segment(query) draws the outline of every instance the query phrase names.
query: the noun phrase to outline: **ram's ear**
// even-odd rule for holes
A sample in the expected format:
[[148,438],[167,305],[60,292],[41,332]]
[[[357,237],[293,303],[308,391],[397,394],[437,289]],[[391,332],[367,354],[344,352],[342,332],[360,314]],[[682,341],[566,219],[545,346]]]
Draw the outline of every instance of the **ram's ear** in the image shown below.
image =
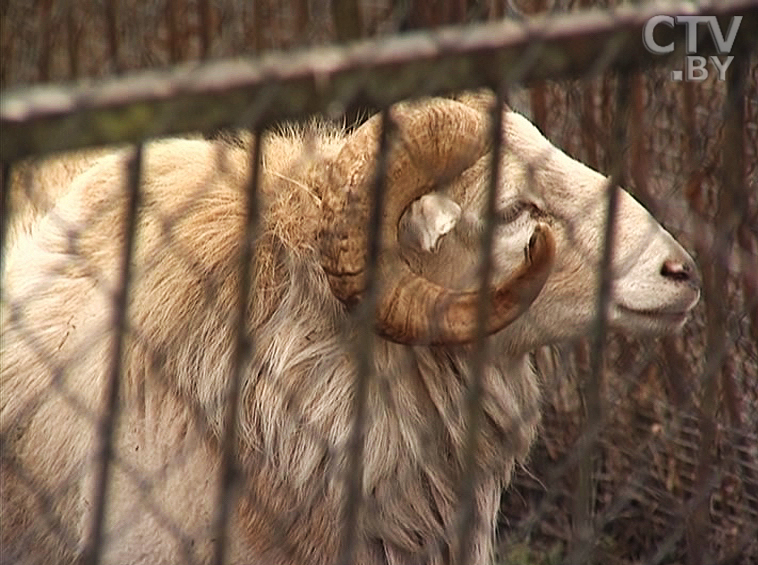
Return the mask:
[[449,197],[436,193],[432,193],[423,196],[412,203],[403,215],[399,225],[399,241],[403,244],[421,251],[431,252],[435,251],[442,237],[454,228],[461,216],[461,207]]

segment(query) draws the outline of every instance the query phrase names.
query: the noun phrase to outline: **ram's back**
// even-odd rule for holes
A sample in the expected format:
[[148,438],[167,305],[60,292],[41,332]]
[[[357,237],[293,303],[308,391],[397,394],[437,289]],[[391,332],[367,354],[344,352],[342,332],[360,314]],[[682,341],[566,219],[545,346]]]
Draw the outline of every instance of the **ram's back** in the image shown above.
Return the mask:
[[[91,468],[96,430],[117,336],[113,330],[115,295],[121,284],[122,258],[127,243],[128,171],[131,149],[85,153],[23,165],[14,171],[12,194],[17,215],[9,235],[2,285],[2,369],[0,373],[0,431],[3,443],[2,488],[2,563],[66,562],[72,560],[89,522],[84,508],[91,508]],[[238,144],[192,139],[160,141],[145,145],[140,186],[140,208],[135,226],[134,255],[129,274],[129,302],[122,360],[119,421],[141,423],[132,429],[117,432],[116,454],[147,441],[154,447],[150,455],[116,467],[110,505],[140,494],[127,469],[150,476],[171,460],[176,468],[209,476],[215,466],[207,440],[221,431],[223,390],[233,342],[239,289],[239,256],[250,177],[251,139]],[[259,192],[263,212],[248,298],[250,331],[271,316],[286,281],[286,259],[313,253],[320,198],[309,187],[308,175],[317,174],[324,156],[336,152],[340,135],[317,128],[311,136],[301,132],[270,136],[265,140]],[[195,504],[177,506],[175,519],[212,513],[203,496]],[[198,447],[177,463],[177,445],[186,450],[188,443]],[[160,421],[132,417],[144,413],[161,414]],[[148,535],[156,517],[140,528]],[[192,549],[199,558],[206,549]]]

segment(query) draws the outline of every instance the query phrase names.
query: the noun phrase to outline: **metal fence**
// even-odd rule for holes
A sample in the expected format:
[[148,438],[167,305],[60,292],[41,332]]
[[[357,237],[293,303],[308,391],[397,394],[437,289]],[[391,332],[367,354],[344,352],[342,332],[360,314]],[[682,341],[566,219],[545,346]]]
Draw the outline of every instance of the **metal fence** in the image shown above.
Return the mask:
[[[758,7],[750,1],[675,3],[561,1],[485,2],[218,2],[181,0],[87,3],[46,1],[3,3],[0,140],[3,179],[2,239],[4,254],[29,209],[47,210],[52,203],[39,201],[33,163],[45,163],[50,153],[96,147],[136,143],[127,155],[129,195],[123,203],[125,245],[115,272],[88,274],[111,282],[114,336],[101,409],[93,411],[57,377],[50,393],[60,398],[64,409],[90,414],[95,453],[91,480],[93,511],[79,550],[85,563],[99,562],[110,481],[125,474],[139,486],[153,520],[174,533],[188,562],[196,560],[190,532],[181,531],[181,518],[150,496],[150,483],[171,469],[144,476],[127,460],[111,456],[120,387],[124,386],[123,348],[139,342],[156,367],[165,364],[160,347],[128,316],[133,263],[141,244],[135,221],[139,213],[141,172],[151,138],[171,135],[246,138],[247,133],[227,133],[229,127],[250,130],[252,174],[237,275],[242,283],[231,322],[243,321],[247,307],[244,298],[260,266],[254,265],[262,134],[286,120],[303,120],[315,113],[331,119],[359,119],[408,98],[488,87],[499,93],[498,98],[528,115],[559,148],[624,184],[696,258],[703,275],[703,298],[682,333],[657,339],[634,339],[608,331],[602,315],[592,336],[577,343],[540,348],[531,355],[541,379],[543,422],[529,461],[516,471],[501,503],[496,563],[749,564],[758,561],[758,83],[756,59],[749,40],[758,30]],[[641,41],[643,26],[653,15],[678,13],[718,15],[722,30],[733,15],[743,16],[726,80],[673,81],[671,72],[682,68],[684,37],[681,29],[660,26],[659,43],[675,42],[676,50],[667,56],[650,54]],[[357,380],[348,442],[338,446],[328,437],[313,437],[313,442],[344,453],[348,467],[340,562],[349,564],[362,504],[360,471],[364,456],[368,390],[375,378],[372,309],[378,291],[371,281],[361,306],[355,310]],[[214,422],[182,392],[210,436],[220,430],[219,489],[211,563],[228,559],[227,530],[246,464],[235,459],[237,400],[222,403]],[[487,346],[482,329],[473,347],[472,382],[461,411],[470,423],[468,441],[474,454]],[[11,448],[14,423],[2,422],[3,481],[21,481],[42,508],[54,498],[36,483],[35,471],[19,466]],[[238,399],[256,344],[243,323],[235,323],[232,366],[222,399]],[[192,272],[195,256],[171,236],[171,224],[182,222],[182,207],[163,216],[165,245]],[[464,518],[474,512],[476,457],[467,457],[459,509]],[[77,548],[77,524],[60,523],[52,507],[48,529],[65,545]],[[3,293],[3,322],[18,328],[25,306],[21,298]],[[52,373],[66,374],[52,355],[34,342],[36,328],[29,328],[27,348]],[[380,174],[376,185],[368,241],[378,241],[384,185]],[[494,213],[491,209],[482,250],[483,290],[490,265]],[[293,432],[309,434],[296,398],[285,398]],[[208,278],[199,304],[211,312],[221,288],[213,276]],[[472,519],[461,519],[458,563],[466,563]],[[92,226],[112,218],[115,204],[102,203],[91,213]],[[183,473],[193,454],[172,453],[174,473]],[[377,273],[380,249],[371,245],[366,272]],[[44,394],[16,412],[19,423],[35,411]],[[712,54],[714,45],[701,33],[697,53]],[[271,510],[272,533],[290,519]],[[384,111],[380,163],[388,145]],[[3,378],[3,419],[10,402]],[[68,490],[76,472],[56,483]],[[15,513],[3,507],[4,529]],[[606,286],[611,278],[606,268],[598,275]],[[488,313],[479,306],[479,328]]]

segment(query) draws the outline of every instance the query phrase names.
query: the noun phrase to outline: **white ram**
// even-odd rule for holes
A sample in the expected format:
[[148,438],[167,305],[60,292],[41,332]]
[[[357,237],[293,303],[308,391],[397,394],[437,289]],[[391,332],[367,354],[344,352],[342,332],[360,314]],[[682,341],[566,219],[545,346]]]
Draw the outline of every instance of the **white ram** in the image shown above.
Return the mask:
[[[349,134],[318,128],[308,134],[267,136],[261,176],[262,216],[245,323],[256,347],[242,369],[236,451],[241,469],[230,527],[229,563],[324,565],[336,562],[344,530],[345,480],[356,371],[352,356],[355,327],[350,311],[364,290],[368,190],[376,162],[378,117]],[[356,522],[356,564],[456,564],[460,483],[464,465],[466,427],[464,400],[471,378],[481,234],[491,155],[486,104],[474,96],[460,101],[435,99],[394,107],[395,135],[387,169],[388,193],[382,231],[381,282],[373,357],[374,378],[369,382],[362,484],[364,500]],[[146,147],[138,227],[107,504],[103,560],[112,564],[207,563],[211,556],[226,381],[232,373],[240,250],[251,150],[214,141],[171,139]],[[11,243],[3,285],[2,370],[2,563],[73,563],[91,518],[94,436],[109,365],[113,293],[125,231],[125,152],[114,152],[77,176],[48,213]],[[556,149],[522,115],[505,111],[494,247],[493,303],[487,329],[492,361],[484,367],[470,564],[486,564],[491,557],[499,498],[516,462],[526,457],[538,423],[540,391],[527,354],[539,346],[586,334],[593,323],[604,226],[606,178]],[[627,192],[621,192],[613,258],[610,325],[633,332],[662,333],[678,329],[699,297],[696,269],[690,256]]]

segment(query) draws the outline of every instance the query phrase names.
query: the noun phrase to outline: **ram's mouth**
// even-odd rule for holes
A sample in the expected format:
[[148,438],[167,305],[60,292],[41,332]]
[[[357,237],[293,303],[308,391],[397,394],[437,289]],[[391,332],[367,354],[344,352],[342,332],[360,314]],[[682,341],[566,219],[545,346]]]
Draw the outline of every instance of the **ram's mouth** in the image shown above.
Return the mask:
[[642,320],[655,323],[676,326],[683,324],[686,320],[692,308],[681,310],[649,309],[637,309],[628,307],[616,302],[615,306],[620,312],[627,316],[632,316]]

